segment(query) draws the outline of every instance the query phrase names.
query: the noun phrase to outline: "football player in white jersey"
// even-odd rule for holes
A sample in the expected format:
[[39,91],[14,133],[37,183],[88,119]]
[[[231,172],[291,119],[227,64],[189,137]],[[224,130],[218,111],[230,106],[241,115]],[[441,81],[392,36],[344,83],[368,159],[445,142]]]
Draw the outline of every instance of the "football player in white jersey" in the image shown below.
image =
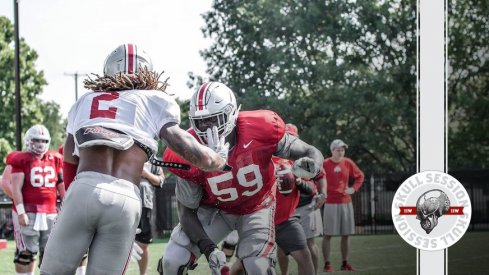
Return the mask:
[[85,87],[93,91],[82,96],[72,107],[68,115],[67,136],[64,147],[64,170],[65,181],[70,182],[76,176],[67,193],[62,209],[47,245],[41,269],[41,274],[73,274],[85,252],[89,250],[87,274],[124,274],[129,258],[141,212],[140,192],[137,185],[140,180],[144,163],[157,151],[157,138],[165,139],[167,145],[188,161],[206,171],[215,171],[228,168],[226,163],[228,150],[225,145],[213,147],[216,151],[198,143],[194,137],[179,127],[180,119],[180,109],[176,101],[165,92],[168,83],[159,80],[161,75],[153,70],[151,61],[148,55],[134,44],[122,44],[110,53],[104,62],[104,75],[85,80]]

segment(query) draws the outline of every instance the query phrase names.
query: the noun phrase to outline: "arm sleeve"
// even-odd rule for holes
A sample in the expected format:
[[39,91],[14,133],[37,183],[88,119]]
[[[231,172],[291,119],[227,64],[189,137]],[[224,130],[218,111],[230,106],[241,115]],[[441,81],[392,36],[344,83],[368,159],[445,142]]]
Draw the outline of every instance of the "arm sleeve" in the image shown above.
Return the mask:
[[281,140],[280,140],[278,144],[277,149],[274,155],[279,157],[282,158],[288,159],[290,156],[290,150],[291,146],[298,138],[287,133],[285,133]]
[[187,208],[196,209],[198,208],[203,194],[202,186],[196,184],[185,180],[177,176],[177,181],[175,191],[176,199]]
[[11,174],[17,173],[23,173],[24,175],[24,169],[23,171],[24,163],[23,158],[18,155],[16,155],[8,162],[6,163],[9,164],[12,166]]
[[168,95],[163,93],[157,93],[158,98],[159,99],[151,102],[155,105],[151,108],[154,110],[161,110],[157,118],[153,121],[157,121],[157,125],[156,125],[158,133],[162,127],[169,123],[173,122],[179,125],[181,120],[180,115],[181,112],[180,107],[175,100]]
[[364,174],[359,168],[352,160],[351,163],[352,169],[349,171],[351,171],[351,175],[354,179],[354,182],[352,187],[357,191],[359,190],[364,181]]

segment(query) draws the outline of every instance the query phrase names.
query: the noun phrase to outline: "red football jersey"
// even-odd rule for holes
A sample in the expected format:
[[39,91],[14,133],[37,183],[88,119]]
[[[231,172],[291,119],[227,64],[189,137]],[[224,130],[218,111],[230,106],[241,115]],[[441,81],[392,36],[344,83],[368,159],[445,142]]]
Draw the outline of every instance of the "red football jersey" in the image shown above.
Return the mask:
[[354,178],[354,182],[352,186],[357,192],[363,183],[364,179],[364,174],[352,160],[348,158],[343,157],[341,161],[338,163],[334,161],[330,158],[325,159],[323,164],[323,168],[326,175],[327,183],[327,196],[326,203],[338,204],[347,203],[351,202],[351,195],[345,193],[345,190],[348,186],[350,177]]
[[24,152],[13,155],[6,163],[12,165],[12,174],[17,173],[22,173],[25,175],[24,184],[22,188],[23,202],[26,212],[39,213],[56,213],[56,202],[57,192],[56,185],[58,182],[58,175],[62,169],[62,161],[59,154],[54,152],[47,152],[41,159],[37,158],[30,152]]
[[[240,111],[237,121],[237,138],[236,143],[228,159],[228,164],[233,167],[231,171],[223,172],[219,171],[213,172],[205,172],[192,165],[191,170],[168,169],[174,174],[188,181],[202,185],[203,193],[201,204],[214,206],[232,214],[242,215],[252,213],[269,206],[275,201],[276,188],[272,156],[276,152],[278,143],[285,134],[285,125],[283,121],[276,113],[266,110],[258,110],[256,111]],[[165,161],[188,163],[170,149],[166,148],[163,157]],[[192,135],[196,136],[193,130],[188,129]]]
[[[295,184],[293,184],[291,193],[287,194],[283,194],[277,191],[276,198],[276,203],[275,224],[279,225],[289,219],[294,213],[300,198],[300,194],[299,190]],[[273,157],[273,161],[276,166],[283,165],[292,167],[293,161],[276,157]]]

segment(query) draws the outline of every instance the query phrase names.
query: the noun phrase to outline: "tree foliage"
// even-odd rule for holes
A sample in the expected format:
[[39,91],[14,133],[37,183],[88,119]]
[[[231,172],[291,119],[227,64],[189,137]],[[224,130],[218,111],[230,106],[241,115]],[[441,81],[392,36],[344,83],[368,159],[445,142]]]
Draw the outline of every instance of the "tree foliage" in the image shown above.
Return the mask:
[[[21,102],[22,133],[25,133],[29,127],[37,123],[42,123],[46,125],[53,137],[52,145],[59,145],[62,133],[64,133],[63,122],[59,110],[59,105],[53,102],[44,102],[39,98],[43,88],[47,83],[44,77],[44,73],[36,69],[35,63],[38,57],[37,53],[26,44],[25,40],[20,38],[20,63]],[[15,73],[14,66],[15,56],[14,49],[15,45],[14,28],[12,23],[7,17],[0,17],[0,103],[2,107],[2,112],[0,112],[0,135],[3,139],[0,152],[0,158],[3,159],[8,149],[16,149],[16,142],[15,97]],[[0,167],[3,171],[3,162],[0,162]]]
[[[366,172],[386,172],[411,171],[415,165],[416,123],[416,1],[389,1],[373,0],[367,1],[295,0],[243,1],[214,0],[212,10],[203,15],[206,25],[202,33],[215,42],[201,53],[207,64],[207,72],[213,80],[224,82],[235,92],[244,109],[273,109],[287,122],[295,123],[299,127],[301,138],[318,147],[326,157],[329,153],[329,143],[339,137],[351,146],[347,152]],[[191,78],[197,85],[203,78],[190,74]]]
[[481,1],[470,0],[464,1],[452,1],[448,2],[448,17],[449,21],[448,32],[448,58],[449,62],[448,89],[449,130],[448,135],[448,158],[450,167],[479,168],[488,168],[489,160],[489,60],[489,1],[485,0]]

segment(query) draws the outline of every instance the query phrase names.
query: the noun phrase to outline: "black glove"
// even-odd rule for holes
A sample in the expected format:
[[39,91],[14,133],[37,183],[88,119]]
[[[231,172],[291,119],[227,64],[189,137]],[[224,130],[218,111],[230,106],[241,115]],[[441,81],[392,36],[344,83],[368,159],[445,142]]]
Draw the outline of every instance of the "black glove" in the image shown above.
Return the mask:
[[209,256],[213,251],[213,250],[217,248],[217,247],[213,241],[209,239],[200,239],[197,244],[201,253],[205,255],[207,260],[209,260]]

